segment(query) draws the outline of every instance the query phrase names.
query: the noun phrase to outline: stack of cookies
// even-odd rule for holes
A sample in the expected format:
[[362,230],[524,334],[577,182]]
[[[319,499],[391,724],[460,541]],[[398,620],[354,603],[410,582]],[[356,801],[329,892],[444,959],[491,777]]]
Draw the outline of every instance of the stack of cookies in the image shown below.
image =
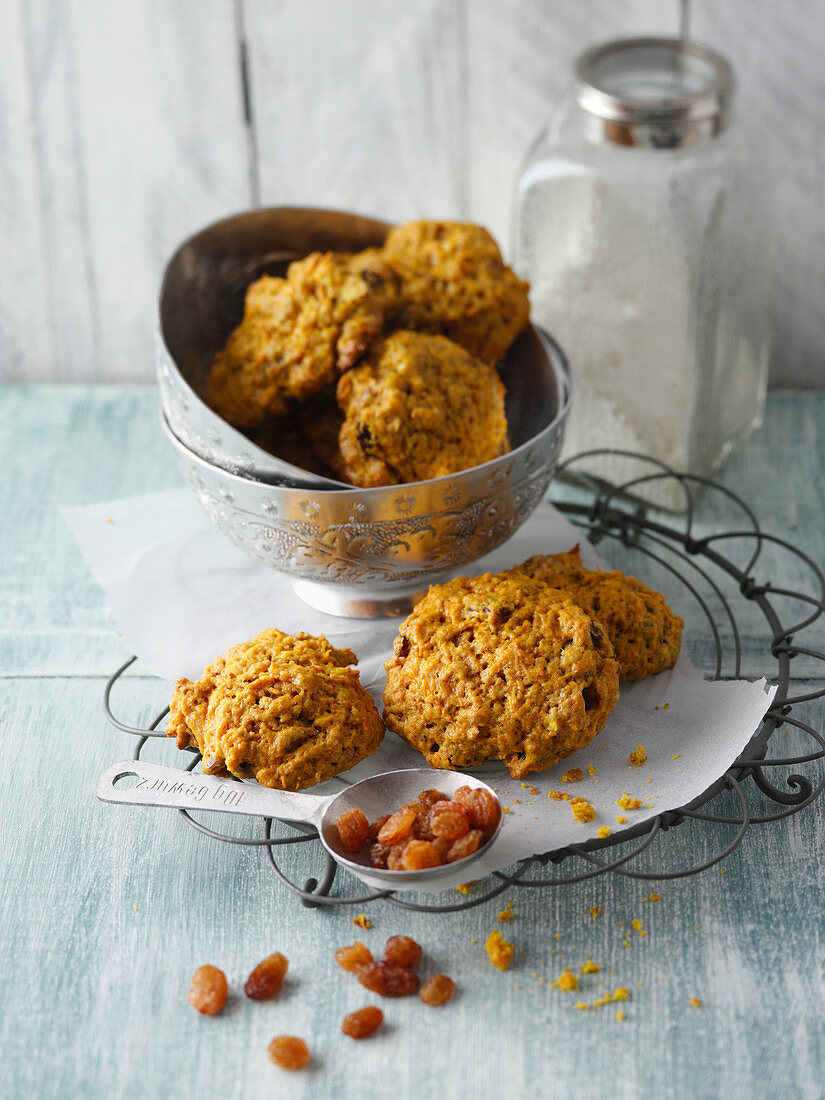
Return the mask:
[[624,573],[586,570],[576,548],[567,554],[537,556],[505,572],[455,580],[433,587],[401,625],[392,657],[386,664],[385,725],[420,751],[434,768],[465,768],[493,760],[502,760],[512,777],[522,779],[532,772],[544,770],[589,744],[602,729],[619,696],[619,681],[638,680],[673,667],[678,657],[683,621],[672,613],[661,594]]
[[248,287],[243,319],[215,357],[207,382],[206,401],[226,421],[246,431],[258,444],[293,463],[365,487],[399,484],[450,474],[493,459],[509,450],[504,403],[505,389],[494,367],[529,321],[528,286],[505,265],[495,241],[484,228],[464,223],[417,221],[392,229],[383,247],[355,254],[315,253],[289,265],[285,279],[264,275]]

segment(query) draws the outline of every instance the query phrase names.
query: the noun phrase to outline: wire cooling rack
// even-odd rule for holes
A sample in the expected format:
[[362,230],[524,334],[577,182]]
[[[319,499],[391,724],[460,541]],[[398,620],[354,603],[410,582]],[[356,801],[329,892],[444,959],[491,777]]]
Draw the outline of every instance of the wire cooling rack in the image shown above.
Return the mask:
[[[791,673],[798,680],[821,680],[825,669],[825,654],[804,643],[825,610],[825,578],[817,565],[789,541],[763,532],[750,506],[728,489],[712,480],[676,473],[663,463],[627,452],[600,450],[575,456],[561,467],[551,489],[552,502],[594,546],[607,539],[614,543],[613,559],[629,573],[640,560],[644,577],[660,576],[663,586],[680,594],[679,609],[686,617],[685,643],[690,650],[691,638],[713,639],[711,666],[705,671],[712,680],[764,676],[778,683],[776,695],[760,726],[740,757],[704,794],[689,805],[665,812],[614,839],[598,840],[530,857],[507,871],[496,872],[477,883],[469,895],[438,897],[386,891],[363,892],[363,884],[336,865],[320,844],[314,827],[262,819],[263,836],[245,838],[217,832],[195,819],[187,810],[178,811],[188,825],[221,842],[264,848],[272,872],[308,907],[362,905],[379,899],[404,909],[449,912],[475,907],[513,887],[539,889],[571,884],[609,873],[645,880],[673,879],[695,874],[723,860],[740,845],[748,829],[796,814],[812,803],[825,788],[825,775],[813,778],[796,771],[783,771],[774,782],[775,769],[794,769],[825,758],[825,737],[794,713],[801,705],[825,696],[825,687],[803,694],[790,694]],[[717,853],[697,865],[673,869],[661,865],[667,844],[649,851],[659,834],[690,822],[702,822],[722,833]],[[133,756],[137,760],[149,740],[166,736],[159,727],[169,710],[163,710],[148,728],[136,728],[117,719],[110,706],[113,687],[135,660],[134,656],[113,674],[105,687],[104,708],[109,721],[118,729],[139,738]],[[604,455],[630,462],[641,472],[618,486],[605,484],[585,470]],[[700,490],[706,499],[716,493],[726,518],[725,529],[701,535],[695,520],[695,498]],[[810,740],[810,750],[795,755],[767,757],[769,742],[780,726],[788,726]],[[799,588],[780,588],[758,576],[767,546],[782,558],[783,573],[800,580]],[[284,846],[304,845],[306,867],[298,883],[287,876],[276,856]],[[685,503],[681,515],[664,514],[639,499],[666,491],[671,499],[675,490]],[[758,638],[756,652],[743,652],[743,626],[749,639]],[[576,863],[569,874],[548,873],[548,869]],[[708,660],[706,651],[692,655],[697,664]],[[192,771],[201,760],[195,754],[186,770]],[[736,830],[726,841],[725,826]],[[748,659],[756,669],[744,668]]]

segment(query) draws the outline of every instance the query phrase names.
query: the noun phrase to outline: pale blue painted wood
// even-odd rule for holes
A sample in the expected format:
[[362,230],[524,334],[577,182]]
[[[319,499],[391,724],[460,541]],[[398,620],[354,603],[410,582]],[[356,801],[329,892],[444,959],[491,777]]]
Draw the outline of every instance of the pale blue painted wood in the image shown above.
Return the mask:
[[[825,1059],[825,951],[822,917],[825,802],[786,822],[755,828],[724,866],[683,881],[658,885],[611,877],[553,890],[518,891],[461,915],[406,914],[379,903],[368,908],[372,930],[355,929],[350,910],[307,911],[277,883],[260,852],[219,844],[186,827],[176,813],[100,805],[90,789],[102,766],[131,752],[132,739],[109,728],[100,705],[103,682],[125,653],[105,606],[56,511],[57,506],[177,485],[177,472],[157,424],[156,394],[147,388],[46,388],[0,390],[2,489],[0,537],[0,907],[0,1094],[4,1097],[364,1097],[449,1095],[459,1097],[820,1097]],[[752,501],[767,530],[790,535],[822,562],[825,509],[820,477],[825,451],[824,396],[773,394],[764,427],[725,471],[724,481]],[[343,1014],[373,999],[332,961],[333,949],[360,937],[375,951],[396,931],[413,935],[425,945],[424,971],[445,970],[459,982],[459,996],[439,1011],[413,1000],[384,1003],[387,1031],[357,1047],[337,1031]],[[710,856],[731,832],[693,822],[659,838],[650,862],[684,866]],[[223,1017],[201,1019],[185,1004],[189,975],[205,960],[225,968],[236,995]],[[611,1007],[578,1013],[575,994],[562,994],[548,985],[565,964],[577,970],[590,955],[603,969],[583,983],[582,1000],[622,984],[631,991],[621,1023]],[[272,1004],[247,1003],[239,989],[251,965],[275,949],[290,957],[289,981]],[[303,1034],[317,1055],[312,1073],[289,1077],[267,1063],[265,1045],[278,1032]],[[163,707],[169,687],[134,670],[117,697],[123,714],[142,721]],[[515,966],[501,975],[486,960],[482,943],[495,925],[518,945]],[[310,872],[307,850],[287,855],[283,865],[296,878]],[[746,643],[750,671],[760,671],[759,623]],[[725,522],[708,497],[698,508],[703,526]],[[164,742],[151,748],[150,759],[172,763],[177,751]],[[819,729],[825,722],[821,701],[804,712]],[[508,898],[516,914],[506,926],[495,919]],[[766,566],[776,584],[786,579],[777,556]],[[778,736],[779,750],[803,744],[798,736]],[[634,917],[649,935],[631,932],[624,947]]]

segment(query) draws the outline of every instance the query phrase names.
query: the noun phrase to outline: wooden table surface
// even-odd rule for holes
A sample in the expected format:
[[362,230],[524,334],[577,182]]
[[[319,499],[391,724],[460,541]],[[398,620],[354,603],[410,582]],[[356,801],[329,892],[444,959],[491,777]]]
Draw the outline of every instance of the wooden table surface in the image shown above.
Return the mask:
[[[658,884],[607,875],[578,885],[512,892],[461,914],[406,913],[379,901],[366,908],[372,929],[354,929],[352,909],[308,910],[276,881],[261,851],[219,843],[188,829],[175,812],[105,806],[93,798],[92,782],[103,766],[132,752],[132,740],[106,723],[100,702],[107,677],[129,653],[58,511],[58,505],[84,503],[180,485],[173,457],[161,434],[153,388],[6,387],[2,400],[3,523],[0,529],[0,693],[2,868],[0,883],[0,1094],[4,1097],[523,1097],[749,1097],[822,1096],[825,1058],[825,946],[823,942],[825,799],[792,818],[753,828],[726,862],[696,876]],[[765,529],[794,541],[820,563],[825,559],[825,394],[776,392],[769,396],[766,423],[722,473],[721,480],[751,502]],[[427,970],[451,973],[460,990],[449,1005],[434,1011],[413,998],[386,1002],[384,1032],[357,1046],[338,1031],[342,1015],[374,999],[331,961],[334,948],[360,938],[377,952],[389,934],[408,933],[424,944]],[[731,828],[691,822],[657,839],[656,866],[690,866],[708,857],[732,836]],[[234,995],[221,1017],[202,1018],[185,1003],[191,971],[207,960],[226,970]],[[277,949],[290,958],[288,982],[275,1002],[254,1004],[239,991],[252,964]],[[117,709],[140,723],[163,708],[170,687],[133,669],[117,691]],[[290,1076],[267,1062],[266,1044],[278,1032],[306,1036],[314,1053],[311,1070]],[[496,926],[517,945],[513,968],[501,974],[487,962],[483,941]],[[589,957],[602,968],[571,995],[550,986],[564,965],[577,971]],[[629,1001],[583,1012],[573,1006],[620,986],[629,989]],[[784,557],[766,547],[767,573],[775,585],[795,582]],[[725,507],[703,497],[697,512],[705,530],[725,523]],[[759,668],[759,638],[744,638],[748,675],[770,674],[776,663]],[[825,722],[821,699],[794,711],[820,730]],[[299,878],[307,854],[300,847],[283,858],[286,871]],[[794,732],[781,737],[783,754],[812,747]],[[496,918],[510,899],[514,917],[505,925]],[[812,642],[825,649],[825,629],[818,623]],[[816,690],[822,684],[801,680],[793,688]],[[812,663],[799,665],[802,676],[818,675]]]

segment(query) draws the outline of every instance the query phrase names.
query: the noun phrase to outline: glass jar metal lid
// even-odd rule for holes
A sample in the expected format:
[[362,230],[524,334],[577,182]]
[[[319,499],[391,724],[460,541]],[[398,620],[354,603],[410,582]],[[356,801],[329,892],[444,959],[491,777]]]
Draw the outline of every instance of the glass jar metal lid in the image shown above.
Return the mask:
[[577,99],[590,121],[588,136],[591,140],[656,149],[676,149],[706,141],[721,132],[727,123],[734,86],[733,72],[725,58],[705,45],[685,39],[656,37],[615,40],[587,50],[576,62]]

